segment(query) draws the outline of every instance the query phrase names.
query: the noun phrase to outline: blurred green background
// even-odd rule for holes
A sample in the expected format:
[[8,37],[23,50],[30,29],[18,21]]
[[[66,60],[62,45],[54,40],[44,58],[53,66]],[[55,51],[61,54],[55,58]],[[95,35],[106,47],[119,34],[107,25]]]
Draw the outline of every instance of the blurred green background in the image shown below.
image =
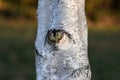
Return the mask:
[[[36,13],[37,5],[37,0],[0,0],[0,80],[35,80],[35,76],[34,55],[34,43],[36,35],[37,25]],[[92,72],[92,80],[120,80],[120,52],[120,0],[86,0],[86,13],[88,22],[89,30],[89,36],[88,40],[89,44],[88,48],[89,58],[91,66]]]

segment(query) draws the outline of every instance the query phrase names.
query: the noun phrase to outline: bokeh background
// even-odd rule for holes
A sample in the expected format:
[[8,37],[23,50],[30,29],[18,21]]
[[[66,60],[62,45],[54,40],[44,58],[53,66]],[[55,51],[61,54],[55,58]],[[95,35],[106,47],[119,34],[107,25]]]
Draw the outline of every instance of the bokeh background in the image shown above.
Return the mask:
[[[34,60],[35,62],[34,53],[34,43],[36,35],[37,25],[36,13],[37,5],[37,0],[0,0],[0,80],[35,80],[35,71]],[[89,28],[88,35],[89,35],[88,40],[89,44],[88,48],[89,58],[91,66],[92,72],[92,80],[120,80],[120,0],[86,0],[86,12],[88,23]]]

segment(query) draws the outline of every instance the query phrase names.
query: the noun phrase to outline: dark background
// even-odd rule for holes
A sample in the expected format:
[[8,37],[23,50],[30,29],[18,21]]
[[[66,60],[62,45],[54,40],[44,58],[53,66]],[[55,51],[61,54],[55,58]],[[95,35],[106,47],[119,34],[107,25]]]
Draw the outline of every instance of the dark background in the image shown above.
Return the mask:
[[[35,68],[34,63],[35,65],[34,50],[34,43],[36,35],[37,25],[36,11],[37,7],[37,0],[0,0],[0,80],[35,80]],[[89,44],[88,49],[89,58],[91,66],[92,72],[92,80],[120,80],[120,76],[119,78],[120,72],[120,0],[87,0],[86,3],[86,12],[88,23],[89,28],[88,35],[89,35],[88,40]]]

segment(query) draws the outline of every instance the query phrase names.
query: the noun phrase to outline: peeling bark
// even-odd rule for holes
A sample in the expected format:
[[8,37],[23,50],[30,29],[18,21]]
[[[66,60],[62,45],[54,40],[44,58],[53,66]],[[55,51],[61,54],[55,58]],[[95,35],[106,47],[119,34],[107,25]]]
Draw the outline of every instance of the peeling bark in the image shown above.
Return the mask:
[[85,9],[84,11],[85,5],[85,1],[83,0],[39,0],[38,3],[38,11],[37,9],[38,17],[38,28],[37,35],[35,43],[36,53],[36,70],[37,80],[90,80],[91,76],[90,66],[89,64],[87,52],[87,45],[88,47],[87,38],[87,26],[85,14]]

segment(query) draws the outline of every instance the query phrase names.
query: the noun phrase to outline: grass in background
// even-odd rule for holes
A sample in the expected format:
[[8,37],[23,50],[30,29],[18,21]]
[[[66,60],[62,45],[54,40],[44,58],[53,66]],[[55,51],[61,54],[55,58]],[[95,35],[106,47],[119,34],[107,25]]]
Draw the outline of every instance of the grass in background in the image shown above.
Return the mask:
[[[32,25],[35,23],[28,23],[20,24],[21,22],[18,23],[14,21],[12,25],[11,22],[7,21],[9,22],[4,22],[0,23],[0,80],[35,80],[35,76],[34,55],[34,42],[36,34],[36,25]],[[111,28],[107,28],[102,30],[98,29],[95,29],[95,27],[89,29],[89,48],[88,50],[90,62],[92,70],[92,80],[120,80],[119,76],[120,72],[120,49],[120,43],[119,45],[120,37],[120,29],[116,28],[115,30],[114,26]]]
[[12,25],[5,24],[1,24],[0,27],[0,80],[35,80],[35,70],[34,63],[35,65],[34,60],[34,43],[36,31],[36,26],[28,25],[16,25],[16,24],[12,26]]
[[114,27],[109,27],[101,29],[102,30],[98,29],[95,30],[95,26],[94,29],[89,29],[89,47],[88,51],[91,65],[92,71],[92,80],[120,80],[119,76],[120,72],[120,57],[119,59],[120,55],[120,29],[113,26]]

